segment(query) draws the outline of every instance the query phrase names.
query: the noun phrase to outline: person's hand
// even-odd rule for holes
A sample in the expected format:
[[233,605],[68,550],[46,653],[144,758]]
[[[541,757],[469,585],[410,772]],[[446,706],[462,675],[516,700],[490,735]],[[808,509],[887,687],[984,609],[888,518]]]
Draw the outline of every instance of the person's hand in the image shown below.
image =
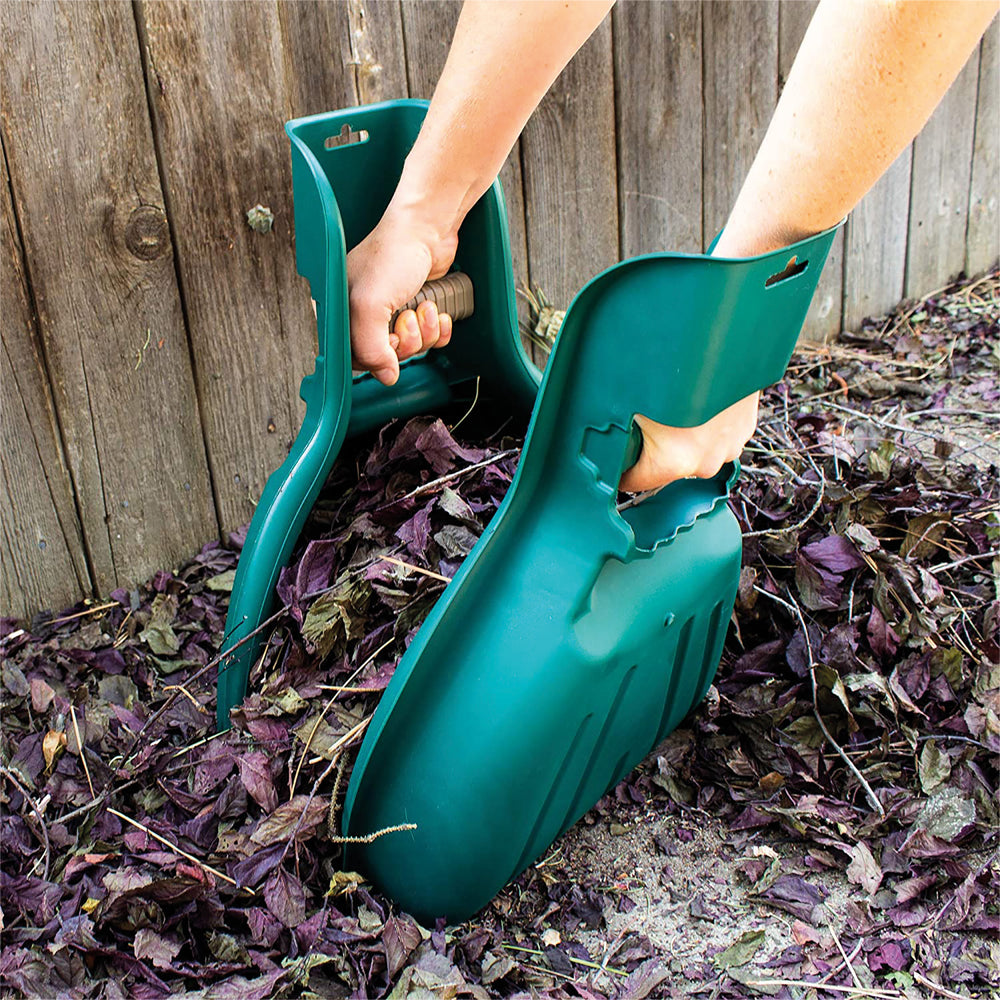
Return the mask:
[[392,313],[415,295],[426,281],[446,274],[454,258],[457,247],[457,233],[441,235],[413,210],[391,204],[377,226],[347,257],[352,365],[357,371],[370,371],[382,384],[391,385],[397,381],[401,361],[434,347],[444,347],[451,338],[452,318],[439,312],[433,302],[422,303],[417,310],[406,310],[398,316],[393,330],[388,329]]
[[726,462],[737,460],[756,427],[759,393],[754,393],[723,410],[704,424],[691,428],[672,428],[639,415],[635,416],[643,435],[643,447],[637,463],[623,475],[619,488],[632,493],[658,488],[681,478],[712,478]]

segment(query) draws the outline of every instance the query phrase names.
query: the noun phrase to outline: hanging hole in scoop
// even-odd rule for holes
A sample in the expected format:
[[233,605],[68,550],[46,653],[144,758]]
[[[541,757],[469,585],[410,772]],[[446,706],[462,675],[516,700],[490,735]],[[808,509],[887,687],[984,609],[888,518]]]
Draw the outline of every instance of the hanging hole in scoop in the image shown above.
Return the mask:
[[797,256],[792,256],[789,260],[784,269],[771,275],[765,282],[765,287],[769,288],[778,283],[794,277],[803,272],[808,266],[808,260],[804,260],[800,263],[797,262]]
[[369,134],[367,130],[352,131],[349,125],[345,123],[338,134],[327,137],[324,142],[324,147],[329,150],[342,146],[367,142],[369,138]]

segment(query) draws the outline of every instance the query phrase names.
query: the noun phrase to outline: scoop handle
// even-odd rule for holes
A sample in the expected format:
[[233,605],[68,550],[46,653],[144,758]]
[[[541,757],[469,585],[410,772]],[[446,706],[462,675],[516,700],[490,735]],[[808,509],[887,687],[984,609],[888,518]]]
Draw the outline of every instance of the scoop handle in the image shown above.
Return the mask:
[[399,314],[408,309],[416,309],[418,305],[425,301],[434,302],[439,312],[450,316],[454,322],[467,318],[472,315],[474,308],[474,295],[472,281],[466,274],[456,271],[439,278],[426,282],[412,299],[407,302],[393,314],[390,320],[390,330],[394,327]]

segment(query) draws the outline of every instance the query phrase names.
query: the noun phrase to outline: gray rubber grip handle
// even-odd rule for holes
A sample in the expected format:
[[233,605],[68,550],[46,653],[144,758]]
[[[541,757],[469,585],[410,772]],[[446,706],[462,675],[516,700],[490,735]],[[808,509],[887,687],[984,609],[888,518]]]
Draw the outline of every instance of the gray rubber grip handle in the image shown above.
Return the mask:
[[470,278],[462,272],[452,272],[440,278],[426,282],[417,294],[392,315],[390,322],[390,330],[394,327],[399,314],[408,309],[416,309],[419,304],[429,300],[435,303],[439,312],[448,315],[455,321],[464,319],[472,315],[474,308],[473,286]]

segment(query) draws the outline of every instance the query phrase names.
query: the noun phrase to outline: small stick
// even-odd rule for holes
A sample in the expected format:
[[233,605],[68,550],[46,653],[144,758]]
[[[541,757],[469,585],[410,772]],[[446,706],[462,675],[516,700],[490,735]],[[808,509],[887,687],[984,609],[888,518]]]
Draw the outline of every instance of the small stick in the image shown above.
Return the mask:
[[4,764],[0,763],[0,772],[21,792],[22,796],[37,818],[39,823],[41,834],[40,838],[44,851],[44,857],[42,881],[47,881],[49,877],[51,852],[49,836],[43,814],[33,798],[22,784],[15,774]]
[[337,844],[369,844],[386,834],[417,829],[417,824],[413,823],[405,823],[383,828],[370,834],[359,836],[339,836],[335,835],[330,838],[332,843]]
[[388,562],[429,577],[446,583],[450,583],[452,578],[420,567],[391,556],[381,555],[380,560]]
[[86,749],[81,738],[74,707],[71,701],[70,705],[72,722],[81,760],[85,774],[92,798],[96,798],[96,792],[95,792],[86,758]]
[[930,980],[913,968],[910,973],[916,981],[928,988],[933,992],[953,1000],[970,1000],[967,996],[950,990]]
[[200,713],[207,714],[207,709],[188,691],[184,685],[168,685],[163,688],[164,691],[179,691],[187,697]]
[[[322,685],[325,689],[334,690],[335,694],[330,698],[319,715],[309,734],[307,739],[290,785],[289,799],[294,796],[299,774],[313,739],[321,723],[336,700],[337,694],[345,690],[352,690],[348,687],[338,687],[330,688]],[[352,674],[348,679],[348,684],[385,649],[396,640],[392,637],[375,650]]]
[[[777,986],[789,986],[810,989],[818,992],[825,991],[833,991],[847,995],[867,998],[871,997],[877,1000],[905,1000],[904,993],[864,988],[840,986],[827,983],[814,983],[802,980],[770,979],[771,980],[747,981],[745,985],[766,987]],[[959,998],[959,1000],[966,1000],[966,998]]]
[[952,569],[976,561],[995,558],[1000,555],[1000,549],[982,553],[969,555],[949,563],[941,564],[929,567],[928,571],[934,573]]
[[800,608],[793,598],[791,603],[755,585],[755,590],[780,604],[797,615],[804,637],[807,651],[812,689],[814,715],[825,737],[861,784],[871,805],[880,816],[885,817],[885,811],[870,785],[850,758],[829,731],[818,709],[815,664],[810,637]]
[[[612,967],[602,965],[592,961],[583,960],[570,955],[566,955],[569,961],[576,965],[601,971],[605,971],[620,976],[627,977],[629,973],[623,970]],[[544,952],[538,949],[529,948],[505,943],[500,944],[504,950],[508,950],[544,956]]]
[[146,826],[113,808],[109,807],[107,811],[122,820],[141,830],[154,839],[168,847],[177,854],[194,863],[219,878],[252,895],[256,895],[255,891],[247,887],[241,886],[231,877],[182,849]]
[[67,616],[54,619],[44,623],[44,625],[53,625],[76,619],[82,617],[115,607],[120,607],[119,602],[114,601],[98,606]]
[[462,476],[500,461],[506,458],[519,454],[520,450],[515,448],[500,452],[477,463],[463,468],[422,485],[406,494],[383,505],[383,507],[417,497]]
[[828,920],[827,925],[830,932],[837,947],[843,958],[844,964],[847,968],[856,987],[861,988],[862,985],[858,976],[851,963],[851,959],[847,955],[835,929],[832,920]]

